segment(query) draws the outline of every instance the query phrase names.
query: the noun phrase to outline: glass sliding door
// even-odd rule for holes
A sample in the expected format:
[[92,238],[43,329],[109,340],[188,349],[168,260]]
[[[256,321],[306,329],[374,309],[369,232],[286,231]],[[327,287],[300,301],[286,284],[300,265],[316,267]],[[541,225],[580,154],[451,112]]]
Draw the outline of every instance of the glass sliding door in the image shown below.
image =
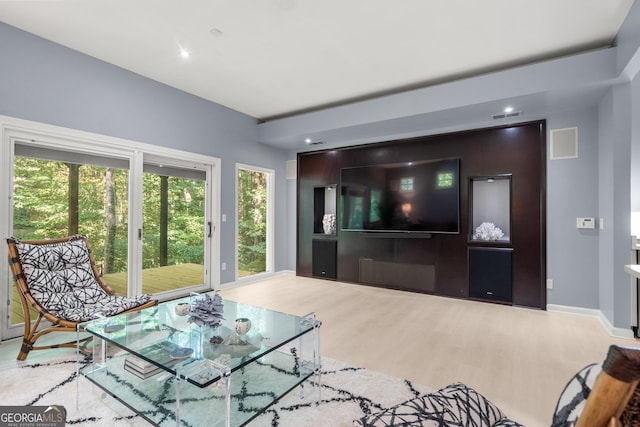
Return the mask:
[[210,223],[206,218],[207,188],[205,171],[172,166],[157,162],[149,163],[145,162],[143,178],[142,231],[143,240],[142,247],[142,292],[155,294],[206,284],[205,252],[207,235],[210,235]]
[[237,248],[236,277],[240,278],[266,272],[273,271],[272,252],[272,216],[271,211],[272,207],[272,189],[273,171],[245,165],[237,165],[237,172],[236,176],[237,184]]
[[[98,267],[105,280],[113,289],[122,294],[127,294],[128,222],[129,178],[128,161],[26,146],[16,144],[13,168],[13,235],[22,240],[36,240],[63,237],[76,234],[87,234]],[[17,290],[12,286],[11,325],[24,322]]]
[[[0,199],[10,202],[0,204],[0,223],[5,237],[13,235],[22,240],[38,240],[80,234],[87,235],[100,275],[118,294],[131,295],[150,293],[162,300],[186,296],[192,291],[205,292],[216,288],[220,280],[220,237],[217,229],[220,219],[220,159],[203,155],[57,127],[0,116]],[[5,301],[0,306],[0,336],[1,340],[21,336],[23,319],[22,306],[6,261],[0,267],[0,300]]]

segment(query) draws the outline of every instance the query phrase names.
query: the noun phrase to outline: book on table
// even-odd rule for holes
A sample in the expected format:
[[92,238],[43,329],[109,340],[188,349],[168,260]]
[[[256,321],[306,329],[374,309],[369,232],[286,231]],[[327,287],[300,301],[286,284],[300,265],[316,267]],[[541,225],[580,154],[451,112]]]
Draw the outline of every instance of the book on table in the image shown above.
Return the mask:
[[127,360],[125,360],[124,367],[125,370],[143,379],[145,379],[157,374],[163,371],[163,369],[154,365],[151,367],[142,370],[138,367],[134,365]]
[[182,347],[167,341],[164,341],[159,343],[153,344],[141,350],[140,354],[147,358],[158,362],[155,364],[138,356],[130,355],[126,356],[124,360],[124,369],[144,379],[154,375],[162,371],[159,365],[166,366],[171,366],[179,360],[171,357],[171,352]]

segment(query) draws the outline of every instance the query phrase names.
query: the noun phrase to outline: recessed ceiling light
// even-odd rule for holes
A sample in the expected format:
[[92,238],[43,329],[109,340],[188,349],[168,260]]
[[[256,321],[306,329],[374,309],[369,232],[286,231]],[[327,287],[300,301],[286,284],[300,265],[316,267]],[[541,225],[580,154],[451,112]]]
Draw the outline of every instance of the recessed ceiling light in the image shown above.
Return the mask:
[[503,111],[506,113],[511,113],[514,109],[513,107],[509,106],[510,107],[506,107]]
[[190,54],[187,50],[183,49],[181,49],[180,52],[180,56],[185,59],[189,58]]
[[312,139],[310,138],[305,138],[305,143],[309,144],[310,143],[312,142]]

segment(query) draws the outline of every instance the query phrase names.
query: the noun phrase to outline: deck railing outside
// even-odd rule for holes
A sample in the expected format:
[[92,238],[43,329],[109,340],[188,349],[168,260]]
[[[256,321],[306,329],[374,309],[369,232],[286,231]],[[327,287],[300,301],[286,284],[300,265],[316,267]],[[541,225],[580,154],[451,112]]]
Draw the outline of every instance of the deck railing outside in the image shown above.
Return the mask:
[[[199,284],[204,282],[204,266],[196,264],[179,264],[175,265],[144,269],[142,272],[143,284],[143,292],[146,293],[156,294],[161,292]],[[127,295],[127,272],[107,274],[102,276],[103,280],[120,295]],[[15,284],[12,284],[12,311],[11,324],[23,323],[24,319],[20,298]],[[32,319],[37,318],[37,312],[33,311],[32,315]]]

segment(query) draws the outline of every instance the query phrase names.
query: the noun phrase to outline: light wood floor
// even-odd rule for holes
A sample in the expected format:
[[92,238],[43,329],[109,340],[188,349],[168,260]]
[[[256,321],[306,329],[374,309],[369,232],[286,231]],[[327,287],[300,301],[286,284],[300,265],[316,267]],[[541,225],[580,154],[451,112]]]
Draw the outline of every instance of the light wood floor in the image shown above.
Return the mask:
[[321,329],[321,354],[326,356],[437,388],[459,380],[474,388],[498,406],[511,418],[527,426],[549,426],[558,396],[571,376],[588,363],[602,362],[610,344],[633,346],[640,345],[636,341],[613,338],[607,334],[597,319],[590,317],[439,297],[315,279],[284,276],[220,292],[225,298],[302,316],[313,311],[323,323]]
[[[268,280],[221,291],[222,297],[301,316],[313,311],[323,323],[321,329],[321,355],[410,380],[436,389],[453,382],[461,381],[477,390],[497,405],[511,418],[529,427],[549,426],[558,396],[571,376],[587,364],[602,362],[610,344],[640,346],[637,341],[612,338],[606,333],[598,320],[590,317],[446,298],[322,280],[283,275]],[[0,343],[0,381],[4,367],[16,366],[20,339]],[[60,353],[74,351],[69,349],[31,352],[28,362],[43,361]]]

